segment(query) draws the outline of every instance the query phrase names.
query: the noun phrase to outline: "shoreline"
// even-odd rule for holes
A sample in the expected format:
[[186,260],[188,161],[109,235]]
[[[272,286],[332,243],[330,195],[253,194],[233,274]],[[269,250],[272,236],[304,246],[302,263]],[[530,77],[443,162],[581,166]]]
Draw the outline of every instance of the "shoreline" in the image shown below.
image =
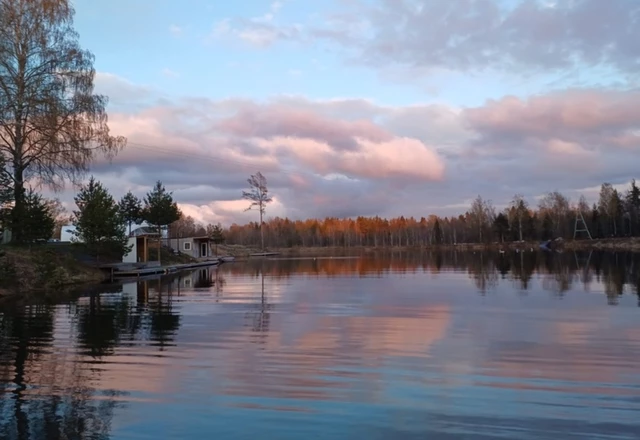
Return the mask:
[[[489,243],[485,244],[479,243],[472,243],[446,244],[430,246],[396,246],[392,247],[354,246],[349,247],[335,246],[324,246],[304,247],[300,246],[279,248],[275,247],[267,247],[264,252],[278,252],[280,257],[315,256],[332,255],[363,254],[379,252],[407,252],[440,251],[491,251],[542,250],[538,241],[527,241],[521,242]],[[554,241],[551,248],[561,250],[588,250],[619,252],[640,252],[640,237],[623,237],[621,238],[613,238],[588,240],[564,240]],[[257,247],[238,245],[226,245],[219,247],[229,255],[244,259],[254,259],[263,257],[250,257],[251,253],[261,252]]]

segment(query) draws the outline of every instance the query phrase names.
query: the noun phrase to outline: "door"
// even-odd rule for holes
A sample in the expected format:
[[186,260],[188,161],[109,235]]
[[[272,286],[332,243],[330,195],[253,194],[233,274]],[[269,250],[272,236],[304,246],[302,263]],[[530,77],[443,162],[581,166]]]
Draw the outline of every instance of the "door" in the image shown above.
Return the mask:
[[204,242],[202,243],[201,244],[201,257],[207,257],[208,255],[207,251],[208,243]]

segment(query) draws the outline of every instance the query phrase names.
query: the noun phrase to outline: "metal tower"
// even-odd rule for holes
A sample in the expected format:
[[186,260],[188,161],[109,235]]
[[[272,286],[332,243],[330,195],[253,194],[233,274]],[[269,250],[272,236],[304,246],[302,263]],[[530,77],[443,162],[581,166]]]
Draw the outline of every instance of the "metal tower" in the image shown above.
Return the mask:
[[[574,234],[573,238],[575,239],[578,233],[581,232],[586,232],[590,240],[593,240],[592,235],[591,235],[585,220],[580,210],[576,210],[576,215],[574,227]],[[582,226],[580,227],[579,225],[581,222]]]

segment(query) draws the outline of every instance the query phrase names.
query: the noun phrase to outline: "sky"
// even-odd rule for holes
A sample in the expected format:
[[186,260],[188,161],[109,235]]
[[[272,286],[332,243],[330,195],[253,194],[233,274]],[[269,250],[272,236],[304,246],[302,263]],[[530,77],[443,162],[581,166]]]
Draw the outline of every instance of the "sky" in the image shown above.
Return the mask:
[[[112,134],[127,136],[129,145],[110,163],[98,159],[91,172],[118,198],[130,190],[141,197],[160,179],[173,194],[183,212],[202,222],[241,223],[255,219],[257,212],[243,212],[249,204],[240,197],[250,175],[260,171],[266,176],[274,202],[267,208],[267,217],[423,216],[461,214],[478,194],[501,208],[518,192],[533,204],[545,192],[559,190],[575,201],[583,194],[592,202],[604,180],[624,188],[637,173],[640,160],[640,92],[636,73],[640,64],[640,2],[625,0],[279,0],[245,0],[238,2],[155,0],[75,0],[75,24],[82,46],[95,53],[95,92],[109,96],[109,124]],[[57,195],[72,209],[74,189],[70,188]]]

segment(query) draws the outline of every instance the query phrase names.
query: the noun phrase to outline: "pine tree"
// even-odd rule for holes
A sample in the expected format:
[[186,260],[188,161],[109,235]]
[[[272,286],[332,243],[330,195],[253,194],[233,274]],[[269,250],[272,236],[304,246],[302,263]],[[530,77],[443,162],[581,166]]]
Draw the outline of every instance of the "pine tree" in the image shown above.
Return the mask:
[[75,216],[74,225],[77,229],[74,233],[79,241],[82,241],[97,259],[106,254],[120,259],[132,249],[128,244],[128,239],[124,222],[117,203],[104,186],[98,181],[91,177],[89,183],[82,187],[75,199],[78,210],[74,212]]
[[499,213],[494,220],[493,225],[494,230],[500,241],[502,243],[504,242],[504,238],[509,230],[509,224],[508,217],[503,213]]
[[433,229],[434,239],[434,243],[437,245],[441,245],[443,241],[443,235],[441,226],[439,220],[436,218],[434,225],[434,231]]
[[209,225],[207,228],[207,232],[209,236],[215,245],[215,251],[216,257],[218,254],[218,245],[224,243],[225,239],[224,233],[221,225],[219,223],[213,226]]
[[51,214],[48,206],[45,201],[41,196],[30,189],[23,197],[24,203],[24,208],[25,216],[22,225],[22,231],[23,233],[22,242],[27,243],[33,243],[41,241],[46,241],[52,237],[55,225],[55,220]]
[[[160,239],[162,228],[180,219],[181,213],[170,192],[167,192],[161,181],[157,181],[155,187],[144,197],[143,219],[156,228]],[[160,248],[158,248],[158,261],[160,261]]]
[[125,221],[128,226],[129,236],[131,233],[131,228],[132,224],[138,223],[143,220],[143,216],[142,201],[137,197],[130,191],[123,196],[119,203],[119,208],[124,221]]
[[635,179],[631,180],[631,185],[626,195],[625,200],[626,209],[630,216],[631,224],[631,234],[636,235],[639,231],[638,227],[640,226],[640,189],[637,185]]

